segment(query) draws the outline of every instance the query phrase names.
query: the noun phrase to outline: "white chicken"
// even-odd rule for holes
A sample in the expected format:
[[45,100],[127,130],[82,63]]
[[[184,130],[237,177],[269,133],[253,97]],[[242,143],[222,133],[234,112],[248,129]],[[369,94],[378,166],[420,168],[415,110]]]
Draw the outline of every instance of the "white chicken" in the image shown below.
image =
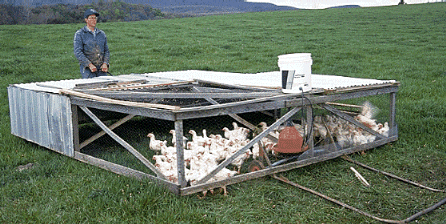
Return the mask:
[[353,145],[356,146],[363,144],[364,144],[368,143],[368,139],[361,131],[355,130],[352,133],[352,137]]
[[316,123],[314,123],[314,128],[313,133],[314,131],[314,137],[326,138],[327,136],[327,132],[328,134],[327,130],[323,124],[319,123],[314,122]]
[[255,143],[253,146],[252,151],[252,155],[253,159],[257,159],[260,155],[260,148],[259,143]]
[[209,150],[209,153],[215,156],[217,161],[221,161],[225,159],[228,153],[228,150],[225,150],[225,146],[224,145],[220,145],[216,143],[215,143],[213,144],[212,144]]
[[171,181],[175,183],[178,182],[178,174],[174,160],[172,160],[162,156],[163,155],[158,155],[160,156],[154,156],[153,159],[156,160],[155,164],[154,164],[158,169],[164,175]]
[[[265,149],[267,152],[271,152],[272,150],[272,149],[276,143],[275,143],[270,139],[266,137],[265,137],[261,139],[261,142],[265,148]],[[266,122],[260,122],[258,125],[263,133],[268,127]],[[279,137],[280,132],[277,130],[273,130],[268,134],[278,139]]]
[[340,148],[345,148],[349,146],[350,146],[351,142],[349,134],[350,134],[350,132],[346,132],[341,129],[336,129],[335,133],[333,133],[337,141],[337,143],[342,147]]
[[361,112],[359,115],[355,116],[355,119],[362,123],[366,126],[375,130],[378,124],[377,124],[375,119],[373,119],[373,118],[377,112],[378,111],[376,107],[372,105],[369,101],[367,101],[363,104]]
[[[195,155],[190,158],[190,170],[195,171],[199,171],[203,170],[204,165],[202,159],[201,160],[202,156],[203,155]],[[205,175],[204,173],[203,175]]]
[[236,137],[236,139],[243,140],[241,141],[247,140],[250,132],[250,130],[246,128],[241,127],[243,128],[240,128],[240,130]]
[[155,164],[159,164],[158,163],[160,164],[163,163],[167,161],[167,157],[163,155],[155,155],[151,158],[156,161]]
[[[226,168],[224,168],[214,176],[211,180],[214,181],[219,181],[224,180],[237,174],[237,171],[232,171]],[[227,196],[227,190],[226,185],[225,185],[220,188],[223,190],[223,195],[226,196]]]
[[231,134],[232,139],[246,140],[250,131],[250,130],[244,127],[241,127],[235,122],[232,123],[233,127],[233,131],[232,129]]
[[194,154],[203,154],[209,152],[209,149],[207,147],[198,145],[196,142],[188,142],[187,145],[187,149],[188,149],[194,152]]
[[[175,145],[176,147],[176,137],[175,130],[170,130],[169,132],[172,136],[172,141],[171,141],[174,147]],[[183,147],[187,146],[185,144],[185,143],[188,139],[184,136],[183,137]]]
[[167,141],[163,141],[159,140],[156,139],[154,134],[152,133],[150,133],[146,136],[150,138],[149,148],[152,150],[156,151],[160,151],[163,146],[167,146]]
[[208,139],[206,139],[202,136],[198,136],[196,132],[194,130],[190,130],[189,133],[190,134],[192,135],[192,141],[198,145],[200,146],[204,146],[206,144],[207,140]]
[[378,131],[378,133],[383,135],[384,136],[388,137],[389,136],[389,132],[390,128],[388,122],[385,122],[383,126],[382,124],[381,127]]
[[[241,169],[241,167],[245,159],[249,158],[250,155],[249,152],[244,152],[246,153],[243,153],[232,161],[231,164],[235,166],[237,169],[237,173],[240,173]],[[227,158],[225,159],[227,159],[235,153],[236,152],[228,154]]]
[[207,132],[206,129],[203,129],[202,132],[203,136],[202,136],[204,140],[208,140],[211,139],[207,136]]
[[176,148],[171,146],[162,146],[160,152],[161,150],[161,154],[167,157],[169,157],[175,155],[176,155]]
[[226,127],[225,127],[221,130],[224,131],[224,137],[227,139],[233,139],[235,134],[234,135],[233,131]]
[[355,116],[355,119],[363,124],[368,127],[374,130],[376,130],[378,126],[378,125],[374,119],[364,116],[360,114],[360,115]]
[[264,130],[265,131],[268,127],[266,122],[260,122],[258,125],[263,133]]
[[373,104],[368,101],[367,101],[363,103],[361,111],[361,115],[362,115],[368,118],[373,118],[379,112],[378,108],[373,105]]

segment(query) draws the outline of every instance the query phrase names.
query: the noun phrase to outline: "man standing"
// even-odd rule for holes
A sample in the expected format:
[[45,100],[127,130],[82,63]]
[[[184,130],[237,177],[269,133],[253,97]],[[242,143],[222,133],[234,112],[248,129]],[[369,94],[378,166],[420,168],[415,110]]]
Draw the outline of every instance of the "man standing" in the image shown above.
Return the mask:
[[84,19],[86,23],[86,26],[76,32],[74,36],[74,54],[78,60],[80,65],[80,72],[83,78],[90,78],[107,75],[109,64],[110,54],[109,49],[107,43],[107,38],[104,32],[96,27],[97,19],[99,17],[99,13],[93,9],[87,9],[84,14]]

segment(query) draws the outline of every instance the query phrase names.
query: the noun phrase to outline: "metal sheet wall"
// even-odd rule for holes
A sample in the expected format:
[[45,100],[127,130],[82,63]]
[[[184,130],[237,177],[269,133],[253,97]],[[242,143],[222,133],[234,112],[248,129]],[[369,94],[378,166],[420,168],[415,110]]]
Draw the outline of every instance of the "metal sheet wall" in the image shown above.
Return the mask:
[[8,87],[8,91],[11,126],[11,133],[17,136],[68,156],[74,156],[74,151],[73,130],[71,104],[69,98],[61,95],[25,89],[13,85]]

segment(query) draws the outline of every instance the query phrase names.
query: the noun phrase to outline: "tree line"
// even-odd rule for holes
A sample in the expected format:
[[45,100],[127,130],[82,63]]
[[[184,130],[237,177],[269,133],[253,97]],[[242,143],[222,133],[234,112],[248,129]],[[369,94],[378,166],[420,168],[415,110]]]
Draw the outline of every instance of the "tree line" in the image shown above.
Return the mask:
[[136,4],[131,4],[119,1],[109,1],[99,0],[99,1],[84,5],[64,4],[48,5],[44,5],[36,7],[17,6],[10,4],[0,4],[0,25],[33,24],[55,24],[78,23],[83,22],[83,14],[87,8],[93,8],[100,12],[99,22],[129,21],[150,20],[154,19],[171,18],[176,16],[163,13],[158,9],[155,9],[148,5]]

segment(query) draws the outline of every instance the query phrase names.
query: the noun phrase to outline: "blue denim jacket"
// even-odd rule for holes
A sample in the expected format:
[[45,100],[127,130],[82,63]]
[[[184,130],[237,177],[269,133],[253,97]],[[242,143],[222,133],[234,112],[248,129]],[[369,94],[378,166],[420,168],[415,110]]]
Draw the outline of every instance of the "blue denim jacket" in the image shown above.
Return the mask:
[[107,42],[107,38],[104,32],[96,28],[95,34],[92,32],[86,26],[77,31],[74,36],[74,55],[78,60],[81,67],[85,69],[91,62],[99,69],[102,64],[105,63],[109,65],[110,54]]

